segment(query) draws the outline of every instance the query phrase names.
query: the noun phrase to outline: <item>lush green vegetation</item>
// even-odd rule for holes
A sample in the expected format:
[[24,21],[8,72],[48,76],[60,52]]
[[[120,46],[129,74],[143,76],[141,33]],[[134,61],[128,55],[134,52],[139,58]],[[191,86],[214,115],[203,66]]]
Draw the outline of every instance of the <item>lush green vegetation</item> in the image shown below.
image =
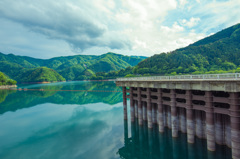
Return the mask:
[[17,82],[16,81],[11,79],[3,73],[1,71],[0,74],[0,86],[3,85],[16,85]]
[[[50,68],[56,71],[67,80],[83,80],[92,78],[97,77],[96,73],[101,72],[105,72],[118,71],[118,70],[137,65],[141,61],[147,57],[139,56],[125,56],[113,53],[104,54],[100,56],[90,55],[82,55],[62,57],[58,57],[46,60],[33,58],[24,56],[18,56],[11,54],[7,55],[0,53],[0,70],[6,74],[10,77],[20,82],[33,82],[38,80],[43,81],[44,77],[43,78],[39,77],[34,77],[38,79],[37,80],[33,78],[27,78],[27,76],[36,76],[30,73],[37,74],[33,71],[40,73],[38,69],[42,67],[46,68]],[[54,77],[50,77],[45,79],[46,80],[52,79]]]
[[22,80],[20,81],[25,82],[53,82],[62,81],[66,81],[66,79],[64,78],[58,73],[54,70],[46,67],[38,67],[40,68],[32,69],[30,70],[20,76]]
[[132,74],[157,74],[164,75],[169,74],[173,75],[178,74],[190,74],[213,73],[240,72],[240,23],[217,33],[211,36],[197,42],[184,48],[179,49],[169,53],[164,53],[157,55],[155,55],[141,62],[135,67],[134,66]]

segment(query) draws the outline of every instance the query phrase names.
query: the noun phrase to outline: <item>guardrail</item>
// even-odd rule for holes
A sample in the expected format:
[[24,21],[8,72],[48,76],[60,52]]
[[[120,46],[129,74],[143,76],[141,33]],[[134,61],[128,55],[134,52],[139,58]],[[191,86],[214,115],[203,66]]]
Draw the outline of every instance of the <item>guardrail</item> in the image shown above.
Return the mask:
[[240,80],[240,73],[229,73],[225,74],[210,74],[192,75],[186,75],[168,76],[159,76],[141,77],[135,77],[117,78],[116,81],[163,81],[180,80],[209,80],[207,79],[216,80],[225,80],[223,79],[230,80]]

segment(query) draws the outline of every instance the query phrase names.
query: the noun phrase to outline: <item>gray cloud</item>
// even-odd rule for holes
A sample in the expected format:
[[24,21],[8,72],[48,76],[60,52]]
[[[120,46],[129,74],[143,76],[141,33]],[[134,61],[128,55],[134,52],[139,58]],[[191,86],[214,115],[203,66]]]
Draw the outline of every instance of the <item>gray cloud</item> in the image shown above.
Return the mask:
[[[185,46],[210,34],[240,22],[239,15],[240,0],[234,0],[212,1],[204,0],[188,1],[170,0],[137,0],[133,1],[129,0],[45,0],[38,1],[28,0],[0,0],[0,51],[6,53],[11,53],[42,58],[71,55],[78,53],[91,54],[101,54],[109,51],[116,52],[128,55],[140,55],[149,56],[157,53],[166,52]],[[201,20],[190,27],[182,23],[184,19],[188,22],[195,19]]]
[[[123,35],[112,34],[112,28],[109,28],[108,22],[110,24],[111,19],[107,17],[105,13],[101,12],[98,8],[91,4],[95,2],[89,1],[79,1],[67,0],[69,1],[61,0],[55,0],[51,1],[45,0],[38,1],[24,0],[19,1],[9,0],[0,0],[0,17],[19,23],[26,27],[30,30],[44,35],[51,39],[60,39],[65,41],[71,45],[73,49],[84,50],[93,47],[107,47],[111,49],[130,49],[131,45],[130,41],[126,37],[122,37]],[[111,37],[110,34],[111,31]]]

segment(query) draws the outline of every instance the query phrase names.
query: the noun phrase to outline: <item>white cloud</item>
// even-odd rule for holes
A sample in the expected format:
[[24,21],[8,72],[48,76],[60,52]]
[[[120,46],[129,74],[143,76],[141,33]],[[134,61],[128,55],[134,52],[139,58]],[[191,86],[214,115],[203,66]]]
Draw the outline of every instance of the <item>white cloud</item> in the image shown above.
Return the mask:
[[177,2],[174,0],[164,0],[160,1],[156,0],[137,0],[133,1],[123,0],[121,2],[123,7],[121,9],[118,13],[117,11],[116,17],[119,22],[122,22],[128,24],[132,26],[138,26],[139,22],[142,23],[149,23],[157,19],[163,20],[164,18],[170,10],[176,9],[177,5]]
[[180,6],[180,7],[184,7],[187,3],[187,0],[179,0]]
[[127,26],[124,30],[124,34],[128,36],[129,40],[133,42],[133,46],[134,52],[148,56],[165,51],[167,51],[177,48],[171,44],[169,46],[168,41],[175,39],[176,36],[181,35],[177,33],[184,31],[184,28],[179,25],[175,22],[171,27],[165,26],[161,24],[165,19],[169,11],[173,10],[177,8],[177,1],[173,0],[169,1],[168,0],[158,1],[157,0],[127,1],[123,0],[122,3],[124,7],[121,11],[116,14],[116,18],[118,22],[123,23]]
[[19,2],[12,0],[2,0],[0,3],[0,9],[1,17],[17,22],[23,25],[32,31],[40,33],[51,39],[60,39],[65,41],[70,44],[74,48],[84,50],[95,46],[102,47],[108,47],[114,49],[131,49],[131,43],[128,39],[124,38],[109,38],[109,34],[110,32],[112,37],[118,36],[119,32],[115,35],[116,32],[111,28],[109,26],[112,17],[108,17],[106,13],[111,13],[111,9],[115,7],[115,4],[110,1],[105,1],[108,2],[104,4],[102,0],[94,1],[77,1],[69,0],[71,1],[57,0],[50,1],[46,0],[38,1],[33,1],[23,0]]
[[44,35],[27,30],[26,28],[17,23],[8,21],[9,20],[4,20],[0,19],[1,24],[0,28],[0,52],[7,53],[13,53],[19,55],[35,57],[40,58],[49,58],[59,56],[75,55],[74,54],[70,49],[68,44],[61,40],[47,39]]
[[192,16],[196,16],[201,18],[201,24],[198,29],[203,33],[207,33],[208,34],[213,31],[218,31],[236,24],[240,22],[240,16],[236,16],[240,14],[240,2],[239,0],[219,1],[210,1],[212,2],[200,0],[201,1],[200,5],[195,6],[193,9]]
[[182,25],[186,26],[190,28],[191,28],[197,25],[198,23],[199,21],[200,23],[200,18],[196,18],[192,17],[188,22],[186,19],[181,20]]
[[[240,22],[240,17],[235,15],[240,15],[240,0],[218,1],[196,0],[197,1],[177,0],[101,0],[77,0],[50,0],[35,1],[25,0],[18,1],[10,0],[0,0],[0,24],[7,21],[11,27],[4,25],[0,25],[0,51],[25,53],[24,55],[29,55],[33,52],[39,55],[39,52],[47,52],[43,57],[62,55],[65,53],[60,49],[63,47],[67,55],[82,52],[85,54],[101,54],[110,51],[127,54],[143,55],[148,56],[158,53],[169,51],[185,46],[196,41],[208,34]],[[13,37],[14,33],[18,36]],[[24,30],[21,34],[20,30]]]

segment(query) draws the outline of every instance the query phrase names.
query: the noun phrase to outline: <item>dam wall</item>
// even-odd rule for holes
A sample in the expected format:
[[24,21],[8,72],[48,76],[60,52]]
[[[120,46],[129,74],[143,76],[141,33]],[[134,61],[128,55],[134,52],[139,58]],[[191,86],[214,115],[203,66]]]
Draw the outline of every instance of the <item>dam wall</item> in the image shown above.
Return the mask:
[[130,102],[131,121],[135,123],[135,119],[139,125],[142,125],[145,120],[149,129],[153,128],[153,123],[158,125],[159,132],[163,132],[165,127],[171,128],[172,137],[174,138],[178,137],[179,132],[187,133],[187,143],[194,143],[196,137],[206,139],[207,143],[207,149],[214,152],[216,148],[216,144],[226,145],[232,149],[232,157],[235,159],[240,159],[240,80],[234,78],[220,79],[163,79],[159,80],[143,79],[142,80],[135,78],[126,79],[120,79],[116,81],[116,85],[122,87],[123,91],[124,120],[127,120],[127,98]]

